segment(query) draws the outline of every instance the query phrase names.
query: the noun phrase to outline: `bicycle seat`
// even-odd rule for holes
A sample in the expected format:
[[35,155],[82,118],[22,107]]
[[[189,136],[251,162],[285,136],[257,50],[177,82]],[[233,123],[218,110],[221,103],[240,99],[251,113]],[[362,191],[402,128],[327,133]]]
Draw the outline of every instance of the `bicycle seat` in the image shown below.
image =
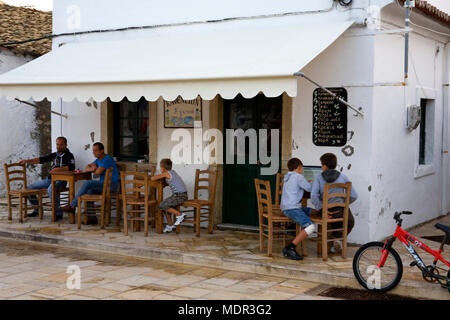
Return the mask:
[[435,223],[435,226],[436,228],[441,230],[448,234],[450,234],[450,227],[442,224],[437,223],[436,225]]

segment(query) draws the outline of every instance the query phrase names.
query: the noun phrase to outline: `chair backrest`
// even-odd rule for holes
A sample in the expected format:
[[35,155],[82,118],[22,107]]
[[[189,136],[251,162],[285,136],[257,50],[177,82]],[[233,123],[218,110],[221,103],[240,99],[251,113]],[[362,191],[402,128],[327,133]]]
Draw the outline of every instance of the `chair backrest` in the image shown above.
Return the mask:
[[149,195],[149,174],[145,172],[125,171],[120,172],[122,196],[125,200],[127,195],[133,195],[137,198],[143,198],[143,200],[148,201]]
[[[347,213],[349,208],[352,183],[349,182],[345,183],[335,183],[331,184],[327,183],[324,185],[323,198],[323,212],[327,212],[329,208],[330,209],[337,207],[343,208],[345,213]],[[343,202],[328,202],[334,198],[340,198],[344,200]],[[337,189],[336,192],[330,193],[333,189]],[[327,214],[323,214],[323,218],[327,216]]]
[[110,198],[111,182],[112,173],[113,169],[111,168],[107,168],[109,169],[106,169],[104,180],[102,193],[103,199],[107,199],[109,196]]
[[278,173],[277,172],[276,179],[276,184],[275,199],[275,203],[276,205],[280,205],[282,192],[283,190],[284,178],[284,174]]
[[126,171],[126,164],[122,163],[116,163],[117,169],[118,167],[119,172],[122,171]]
[[194,199],[199,200],[199,190],[207,190],[208,194],[208,201],[212,203],[215,201],[215,197],[217,178],[217,172],[210,170],[203,170],[197,169],[196,172],[195,180],[194,195]]
[[268,214],[269,218],[270,219],[272,215],[272,201],[271,196],[270,181],[264,180],[259,179],[255,178],[254,181],[256,191],[258,207],[258,214],[260,219],[260,223],[262,220],[263,214]]
[[25,164],[13,163],[9,164],[4,164],[4,169],[6,181],[7,192],[10,192],[12,189],[13,184],[11,184],[15,181],[20,182],[22,182],[22,186],[23,188],[27,188],[27,179],[26,168]]
[[136,164],[135,167],[135,171],[138,172],[146,172],[150,174],[152,176],[154,176],[156,171],[156,166],[148,164]]

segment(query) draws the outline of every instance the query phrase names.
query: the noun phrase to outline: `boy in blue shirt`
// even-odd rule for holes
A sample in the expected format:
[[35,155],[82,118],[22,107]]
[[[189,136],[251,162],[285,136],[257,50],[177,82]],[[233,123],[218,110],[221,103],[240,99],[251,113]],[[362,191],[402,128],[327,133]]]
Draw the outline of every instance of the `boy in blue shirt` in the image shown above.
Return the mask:
[[[322,214],[324,185],[327,183],[331,184],[336,183],[346,183],[350,181],[344,174],[336,170],[337,164],[337,157],[332,153],[326,153],[322,155],[320,159],[322,167],[322,173],[316,177],[312,185],[311,200],[320,215]],[[330,218],[343,218],[343,209],[340,207],[334,207],[329,210],[328,214]],[[348,232],[349,234],[354,226],[354,218],[349,208],[348,219]],[[339,252],[342,248],[342,244],[340,240],[336,240],[331,248],[332,253]],[[350,197],[350,203],[352,203],[359,197],[352,185]],[[345,189],[341,188],[329,189],[329,193],[343,193]],[[340,222],[331,223],[332,229],[342,228],[342,223]],[[344,202],[344,198],[331,198],[328,203],[339,202]],[[342,236],[341,232],[336,231],[332,233],[334,237],[338,238]]]
[[295,222],[301,225],[302,230],[290,244],[283,249],[283,255],[290,259],[297,260],[301,260],[304,258],[296,252],[296,246],[309,235],[315,231],[315,228],[309,216],[312,210],[311,208],[306,208],[300,207],[304,192],[311,192],[311,184],[303,177],[303,165],[300,159],[296,158],[293,158],[288,161],[287,165],[289,172],[285,175],[281,200],[280,207],[284,215],[288,217]]
[[61,210],[74,214],[75,210],[78,204],[78,198],[85,194],[101,194],[103,190],[103,184],[105,176],[106,169],[111,168],[113,169],[111,179],[111,193],[115,193],[118,189],[119,183],[119,171],[113,158],[104,152],[104,145],[99,142],[93,144],[93,154],[97,159],[92,163],[87,165],[84,172],[91,172],[97,175],[101,175],[99,180],[89,180],[85,182],[82,187],[73,200],[71,204],[60,208],[63,209]]

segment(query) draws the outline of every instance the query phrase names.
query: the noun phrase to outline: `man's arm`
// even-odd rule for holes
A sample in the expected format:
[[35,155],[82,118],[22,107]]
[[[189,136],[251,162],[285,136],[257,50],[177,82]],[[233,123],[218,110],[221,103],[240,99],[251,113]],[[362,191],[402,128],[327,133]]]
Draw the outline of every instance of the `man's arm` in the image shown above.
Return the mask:
[[85,168],[85,171],[88,172],[93,172],[97,169],[97,165],[94,163],[90,163],[92,164],[88,164]]
[[105,170],[105,168],[103,167],[98,167],[92,172],[96,175],[101,175]]
[[61,172],[65,171],[69,171],[69,166],[66,166],[62,167],[57,167],[51,170],[50,173]]
[[40,158],[32,158],[34,159],[21,160],[20,159],[19,164],[23,165],[24,164],[39,164],[40,162]]
[[300,178],[298,182],[298,186],[302,189],[307,192],[311,192],[312,188],[312,187],[311,183],[306,180],[303,176],[300,176]]

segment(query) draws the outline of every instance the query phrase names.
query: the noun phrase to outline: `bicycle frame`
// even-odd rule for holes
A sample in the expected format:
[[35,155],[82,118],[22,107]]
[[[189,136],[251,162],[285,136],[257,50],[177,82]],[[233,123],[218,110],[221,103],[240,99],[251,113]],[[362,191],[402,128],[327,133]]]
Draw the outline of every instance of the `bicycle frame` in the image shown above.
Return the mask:
[[[419,248],[425,251],[434,256],[434,260],[432,266],[435,267],[437,262],[441,261],[450,268],[450,263],[443,258],[442,253],[443,249],[443,245],[437,250],[433,250],[403,229],[398,225],[394,234],[390,239],[386,240],[385,244],[382,250],[382,256],[377,266],[379,268],[383,267],[389,254],[388,250],[392,245],[395,239],[399,239],[416,262],[419,268],[425,273],[430,274],[430,272],[420,257],[414,249],[410,242],[415,244]],[[439,276],[439,278],[446,279],[446,277]]]

